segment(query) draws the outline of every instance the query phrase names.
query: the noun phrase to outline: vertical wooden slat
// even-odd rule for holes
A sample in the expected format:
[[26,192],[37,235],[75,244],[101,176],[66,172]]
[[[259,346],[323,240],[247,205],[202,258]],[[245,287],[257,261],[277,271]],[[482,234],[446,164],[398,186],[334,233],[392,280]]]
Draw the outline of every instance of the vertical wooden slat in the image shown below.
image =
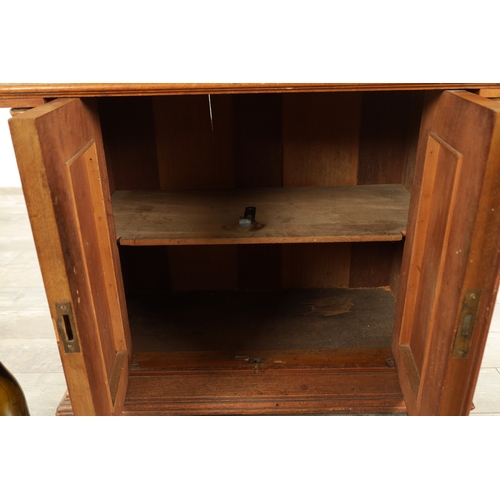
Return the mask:
[[171,283],[172,290],[220,290],[237,289],[238,285],[237,262],[237,249],[235,245],[208,245],[206,246],[172,246],[168,248]]
[[[283,186],[330,186],[355,185],[357,180],[358,156],[361,104],[362,93],[346,93],[342,94],[292,94],[283,96]],[[282,282],[284,287],[332,287],[349,285],[350,253],[350,245],[314,245],[283,246]]]
[[281,249],[282,245],[277,244],[275,245],[238,245],[238,288],[241,290],[276,290],[281,288]]
[[235,182],[237,187],[281,187],[283,182],[283,156],[282,133],[282,97],[278,94],[259,95],[255,94],[233,95],[234,147]]
[[170,96],[153,98],[159,173],[161,189],[201,189],[234,187],[234,177],[232,153],[232,121],[231,96],[225,95],[211,96],[210,101],[207,95],[197,96]]
[[[232,136],[232,112],[230,95],[200,96],[173,96],[153,98],[160,183],[162,189],[201,189],[234,187],[234,178]],[[237,253],[234,247],[195,247],[169,248],[168,257],[172,290],[183,290],[230,289],[237,287]]]
[[154,246],[150,247],[134,246],[120,246],[120,256],[123,273],[125,290],[127,294],[134,293],[159,293],[168,291],[170,288],[170,279],[168,255],[168,247],[164,246]]
[[390,284],[390,289],[394,296],[397,296],[398,291],[400,282],[401,274],[401,269],[403,253],[404,245],[404,240],[400,242],[394,242],[395,247],[393,260],[392,264]]
[[395,243],[389,242],[375,242],[371,243],[355,243],[351,244],[351,261],[349,287],[354,288],[381,287],[390,285],[393,260],[395,248]]
[[283,135],[284,163],[283,182],[284,186],[330,186],[355,185],[357,176],[361,97],[361,93],[334,93],[330,94],[288,94],[283,96]]
[[282,280],[283,288],[324,288],[345,287],[349,286],[350,243],[327,244],[300,244],[282,245]]
[[415,165],[418,146],[419,132],[425,93],[416,91],[410,92],[411,96],[409,107],[408,125],[405,152],[405,158],[403,166],[403,171],[402,182],[406,189],[410,191],[412,190],[415,171]]
[[363,95],[359,153],[358,184],[376,184],[401,183],[403,179],[403,172],[407,159],[408,118],[411,107],[411,92],[364,92]]

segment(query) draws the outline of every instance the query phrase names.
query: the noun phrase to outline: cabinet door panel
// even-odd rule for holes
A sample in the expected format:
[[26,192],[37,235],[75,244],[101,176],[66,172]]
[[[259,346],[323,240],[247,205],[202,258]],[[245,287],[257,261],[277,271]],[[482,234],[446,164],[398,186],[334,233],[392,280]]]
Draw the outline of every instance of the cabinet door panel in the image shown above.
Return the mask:
[[433,94],[426,104],[421,130],[407,240],[403,260],[395,325],[395,342],[393,348],[409,414],[446,415],[468,414],[483,352],[497,287],[500,262],[498,248],[500,232],[500,123],[500,106],[469,92],[458,91]]
[[50,309],[56,329],[60,353],[75,414],[86,415],[121,414],[127,385],[130,350],[130,339],[116,239],[96,102],[61,98],[10,119],[10,126]]

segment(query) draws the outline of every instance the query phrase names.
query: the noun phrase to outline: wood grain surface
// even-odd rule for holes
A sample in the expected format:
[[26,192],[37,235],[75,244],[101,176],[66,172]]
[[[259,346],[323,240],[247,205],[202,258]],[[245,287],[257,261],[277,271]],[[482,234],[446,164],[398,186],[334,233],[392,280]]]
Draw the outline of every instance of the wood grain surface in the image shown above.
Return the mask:
[[[228,190],[167,191],[116,191],[113,195],[113,206],[117,235],[121,245],[167,245],[316,242],[387,241],[399,241],[406,227],[409,193],[400,185],[380,185],[325,188],[279,188]],[[257,206],[256,221],[250,228],[240,227],[239,216],[243,215],[246,206]]]
[[80,83],[63,84],[11,83],[9,84],[0,84],[0,98],[35,97],[43,97],[47,98],[64,97],[129,96],[152,95],[225,93],[282,92],[336,92],[374,90],[397,90],[468,89],[475,90],[483,88],[500,88],[500,84],[468,83],[337,83],[239,83],[221,83],[217,84],[211,83]]

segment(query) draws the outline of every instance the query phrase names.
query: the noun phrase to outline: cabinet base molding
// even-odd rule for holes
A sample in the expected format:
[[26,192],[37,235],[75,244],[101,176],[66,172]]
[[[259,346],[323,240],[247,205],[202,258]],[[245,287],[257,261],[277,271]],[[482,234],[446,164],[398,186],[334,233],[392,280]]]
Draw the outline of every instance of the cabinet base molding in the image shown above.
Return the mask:
[[[372,362],[372,367],[354,367],[352,353],[343,369],[341,359],[335,360],[337,367],[320,365],[301,368],[285,368],[276,363],[276,368],[259,368],[259,359],[240,360],[249,368],[228,369],[212,368],[186,369],[166,370],[132,369],[122,415],[236,415],[337,414],[406,414],[406,408],[395,368]],[[72,415],[71,400],[67,395],[58,408],[57,415]]]

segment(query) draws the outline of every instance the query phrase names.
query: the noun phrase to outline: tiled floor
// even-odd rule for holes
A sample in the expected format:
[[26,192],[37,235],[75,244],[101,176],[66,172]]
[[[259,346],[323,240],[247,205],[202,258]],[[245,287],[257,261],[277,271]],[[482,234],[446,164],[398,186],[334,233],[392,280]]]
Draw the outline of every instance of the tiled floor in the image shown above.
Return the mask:
[[[24,389],[32,416],[54,415],[57,406],[66,390],[65,380],[55,341],[53,328],[49,313],[23,196],[20,188],[0,188],[0,360],[16,377]],[[471,415],[500,415],[500,307],[497,306],[491,327],[474,401],[476,408]]]

